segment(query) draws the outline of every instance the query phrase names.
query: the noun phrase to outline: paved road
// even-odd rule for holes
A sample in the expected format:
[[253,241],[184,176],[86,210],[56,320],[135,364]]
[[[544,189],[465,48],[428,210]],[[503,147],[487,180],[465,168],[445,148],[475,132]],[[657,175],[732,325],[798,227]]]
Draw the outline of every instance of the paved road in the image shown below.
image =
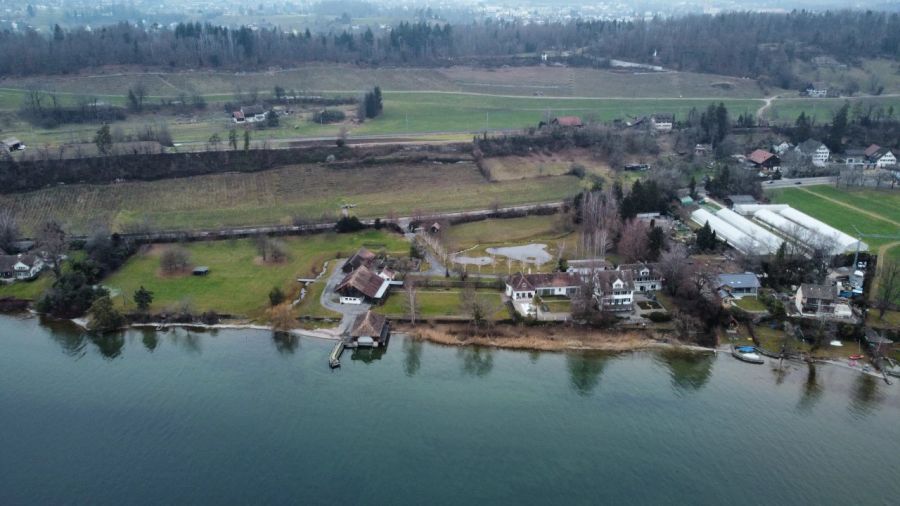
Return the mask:
[[335,260],[335,266],[334,270],[325,281],[326,285],[320,297],[320,304],[327,309],[342,314],[342,318],[338,327],[332,330],[338,335],[342,335],[349,331],[352,324],[357,316],[364,313],[370,308],[370,304],[361,304],[357,305],[349,304],[341,304],[334,290],[341,281],[345,275],[341,269],[346,259]]
[[836,182],[834,177],[827,177],[790,178],[784,178],[780,180],[768,181],[762,184],[763,189],[771,189],[803,186],[826,185],[832,185]]

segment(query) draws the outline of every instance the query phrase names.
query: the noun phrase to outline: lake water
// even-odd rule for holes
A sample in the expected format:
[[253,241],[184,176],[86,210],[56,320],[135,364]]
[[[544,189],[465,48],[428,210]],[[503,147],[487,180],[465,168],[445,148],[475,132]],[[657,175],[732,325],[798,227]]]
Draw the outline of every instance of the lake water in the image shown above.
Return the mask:
[[331,343],[313,340],[278,342],[265,332],[229,331],[210,333],[134,331],[94,340],[67,326],[42,327],[36,320],[0,317],[0,504],[467,504],[897,504],[900,499],[900,387],[834,367],[818,367],[811,378],[807,366],[793,366],[781,374],[770,367],[743,364],[728,356],[641,353],[619,355],[530,353],[471,348],[447,348],[395,338],[385,353],[345,354],[342,368],[333,372],[326,366]]

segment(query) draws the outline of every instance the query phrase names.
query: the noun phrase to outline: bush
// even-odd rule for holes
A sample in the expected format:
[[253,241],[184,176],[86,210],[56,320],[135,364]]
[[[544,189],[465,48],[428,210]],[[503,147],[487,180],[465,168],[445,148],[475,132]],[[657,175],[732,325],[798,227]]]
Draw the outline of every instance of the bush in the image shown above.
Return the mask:
[[339,233],[346,233],[358,231],[367,228],[356,216],[344,216],[336,223],[335,230]]
[[312,122],[322,124],[334,123],[344,121],[346,118],[346,114],[342,111],[325,109],[314,113],[312,118]]
[[279,305],[284,302],[286,297],[282,290],[278,287],[273,287],[269,294],[270,305],[274,307]]
[[672,320],[672,316],[668,313],[661,312],[655,311],[657,312],[652,312],[647,315],[646,318],[653,322],[658,323],[668,322]]
[[188,269],[190,262],[190,255],[188,251],[179,246],[172,246],[165,250],[161,256],[160,261],[160,265],[163,272],[167,274],[172,274],[184,272]]

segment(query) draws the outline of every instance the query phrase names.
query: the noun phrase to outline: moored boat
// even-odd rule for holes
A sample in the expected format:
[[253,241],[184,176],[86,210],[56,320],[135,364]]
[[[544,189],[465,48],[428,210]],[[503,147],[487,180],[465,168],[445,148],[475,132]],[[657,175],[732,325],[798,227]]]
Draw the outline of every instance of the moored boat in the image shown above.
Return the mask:
[[741,346],[737,347],[732,347],[732,355],[739,360],[749,363],[756,364],[763,364],[764,360],[761,355],[757,352],[756,348],[751,346]]

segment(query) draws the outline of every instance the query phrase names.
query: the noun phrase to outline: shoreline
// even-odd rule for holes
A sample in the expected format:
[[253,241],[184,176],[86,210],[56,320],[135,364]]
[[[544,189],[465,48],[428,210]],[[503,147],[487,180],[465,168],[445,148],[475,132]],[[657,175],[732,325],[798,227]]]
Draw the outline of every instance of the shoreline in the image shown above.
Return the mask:
[[449,326],[403,325],[396,329],[411,339],[440,345],[461,347],[470,346],[479,346],[511,350],[549,352],[584,351],[629,352],[659,349],[672,349],[696,352],[718,353],[721,349],[681,343],[676,341],[662,341],[634,332],[615,334],[606,334],[596,331],[543,335],[528,334],[528,329],[523,329],[525,335],[511,336],[500,335],[494,336],[474,336],[462,337]]

